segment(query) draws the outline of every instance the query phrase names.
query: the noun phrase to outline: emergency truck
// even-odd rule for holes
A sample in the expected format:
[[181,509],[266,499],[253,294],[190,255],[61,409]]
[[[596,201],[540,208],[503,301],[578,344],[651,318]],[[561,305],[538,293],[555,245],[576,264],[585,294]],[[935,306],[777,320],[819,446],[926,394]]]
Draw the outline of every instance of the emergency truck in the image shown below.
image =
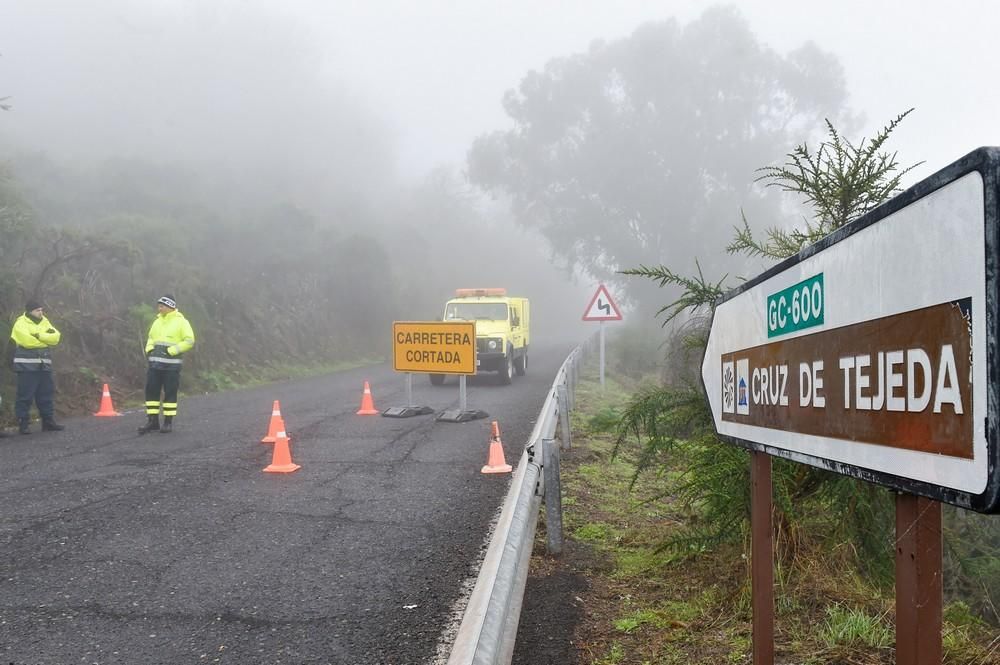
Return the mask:
[[[476,341],[477,371],[498,371],[501,383],[510,384],[514,375],[524,375],[528,365],[529,333],[529,302],[527,298],[508,296],[505,288],[464,288],[456,290],[455,297],[446,302],[443,321],[476,321]],[[441,374],[429,374],[430,382],[435,385],[442,385],[446,376]]]

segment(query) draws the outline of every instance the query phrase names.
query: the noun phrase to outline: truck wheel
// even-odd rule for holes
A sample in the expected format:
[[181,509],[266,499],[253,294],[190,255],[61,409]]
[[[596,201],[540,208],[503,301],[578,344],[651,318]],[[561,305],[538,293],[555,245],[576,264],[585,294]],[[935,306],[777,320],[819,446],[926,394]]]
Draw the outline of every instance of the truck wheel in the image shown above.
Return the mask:
[[504,362],[499,373],[501,384],[507,385],[511,384],[514,373],[513,349],[508,349]]
[[431,385],[440,386],[444,384],[445,379],[445,375],[439,374],[428,374]]
[[514,369],[517,375],[521,376],[525,375],[527,369],[528,363],[528,354],[526,349],[523,355],[519,358],[514,361]]

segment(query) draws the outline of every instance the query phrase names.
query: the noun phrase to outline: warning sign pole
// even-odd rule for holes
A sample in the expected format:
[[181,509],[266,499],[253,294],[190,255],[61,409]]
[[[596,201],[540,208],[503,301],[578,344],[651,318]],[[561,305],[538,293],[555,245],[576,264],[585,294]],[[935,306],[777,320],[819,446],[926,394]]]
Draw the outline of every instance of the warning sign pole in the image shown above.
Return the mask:
[[600,343],[599,366],[600,386],[603,391],[605,384],[605,334],[604,321],[622,321],[621,312],[604,285],[600,284],[590,301],[581,320],[588,321],[598,321],[600,326],[599,330]]
[[599,324],[600,350],[599,354],[600,378],[600,386],[603,391],[605,385],[605,327],[603,319]]

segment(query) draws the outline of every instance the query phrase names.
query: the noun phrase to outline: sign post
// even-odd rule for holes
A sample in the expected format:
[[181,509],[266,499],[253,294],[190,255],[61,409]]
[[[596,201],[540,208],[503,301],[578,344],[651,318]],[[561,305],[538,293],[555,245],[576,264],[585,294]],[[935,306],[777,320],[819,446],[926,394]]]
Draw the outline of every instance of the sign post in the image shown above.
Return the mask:
[[[386,409],[382,414],[391,417],[406,417],[434,412],[429,406],[413,406],[412,389],[412,372],[460,375],[462,389],[459,415],[468,414],[465,403],[464,386],[466,375],[476,373],[476,350],[475,323],[471,321],[461,322],[393,322],[393,366],[396,372],[406,372],[406,406]],[[466,415],[463,419],[470,420],[472,416]]]
[[[897,565],[898,616],[897,640],[914,642],[897,653],[900,665],[941,662],[940,522],[930,504],[942,502],[985,513],[1000,512],[1000,285],[1000,148],[981,148],[919,183],[883,205],[722,297],[717,303],[702,366],[702,381],[720,438],[735,445],[887,486],[911,497],[897,506],[898,546],[912,566]],[[906,617],[919,612],[920,642],[907,633]]]
[[587,321],[598,321],[600,326],[599,331],[600,342],[599,363],[599,368],[600,385],[603,391],[605,383],[605,333],[604,322],[623,320],[620,311],[604,285],[600,284],[585,311],[582,320]]
[[772,511],[773,506],[772,461],[764,452],[752,451],[751,456],[751,588],[753,616],[752,642],[753,664],[758,665],[773,665],[774,659],[773,637],[774,633],[774,569],[773,565],[774,545]]
[[896,662],[909,665],[939,665],[943,654],[940,630],[942,624],[943,562],[941,527],[942,512],[940,502],[909,494],[897,494],[896,499],[896,586]]

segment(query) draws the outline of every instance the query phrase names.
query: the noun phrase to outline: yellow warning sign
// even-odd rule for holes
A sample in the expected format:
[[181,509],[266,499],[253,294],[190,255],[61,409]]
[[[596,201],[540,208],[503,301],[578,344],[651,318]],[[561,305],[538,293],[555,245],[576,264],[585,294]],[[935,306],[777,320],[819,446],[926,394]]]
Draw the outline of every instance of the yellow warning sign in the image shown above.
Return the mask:
[[393,366],[396,371],[403,372],[474,375],[476,371],[476,346],[475,321],[455,322],[439,322],[393,322]]

